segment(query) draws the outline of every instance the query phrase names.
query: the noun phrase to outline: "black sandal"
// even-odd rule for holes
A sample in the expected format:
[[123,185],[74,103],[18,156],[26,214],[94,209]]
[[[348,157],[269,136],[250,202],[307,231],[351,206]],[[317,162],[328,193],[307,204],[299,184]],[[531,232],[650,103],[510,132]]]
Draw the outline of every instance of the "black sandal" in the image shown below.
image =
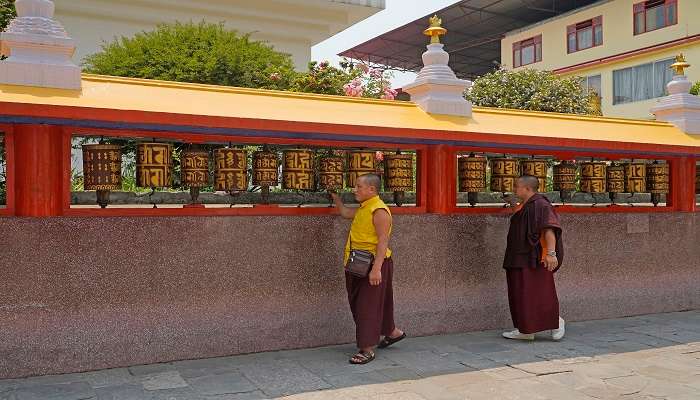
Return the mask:
[[380,342],[377,347],[381,349],[386,348],[406,338],[406,334],[404,331],[399,337],[393,338],[385,336]]
[[[356,354],[349,359],[350,364],[359,365],[366,364],[374,360],[375,358],[375,353],[370,351],[371,352],[363,352],[361,351]],[[360,361],[355,361],[355,360],[359,360]]]

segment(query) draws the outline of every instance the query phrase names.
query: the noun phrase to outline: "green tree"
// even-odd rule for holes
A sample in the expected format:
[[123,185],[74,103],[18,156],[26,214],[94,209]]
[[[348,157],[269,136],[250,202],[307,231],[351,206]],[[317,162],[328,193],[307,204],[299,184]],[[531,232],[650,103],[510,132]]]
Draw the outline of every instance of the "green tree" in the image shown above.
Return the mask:
[[690,90],[690,94],[696,95],[700,95],[700,81],[694,83]]
[[14,4],[14,0],[0,0],[0,31],[4,31],[4,30],[9,23],[11,19],[15,17],[16,13]]
[[486,74],[476,79],[472,87],[466,94],[466,98],[478,106],[552,112],[595,115],[600,113],[595,104],[595,94],[585,90],[579,77],[561,77],[549,71],[540,71],[532,69],[524,69],[516,71],[504,70],[500,69]]
[[286,90],[296,76],[290,56],[276,51],[266,43],[250,40],[249,35],[240,35],[233,31],[225,29],[223,24],[201,23],[190,23],[161,24],[153,31],[139,33],[132,37],[123,37],[102,46],[102,50],[85,58],[84,63],[84,71],[91,73],[119,76],[221,85]]

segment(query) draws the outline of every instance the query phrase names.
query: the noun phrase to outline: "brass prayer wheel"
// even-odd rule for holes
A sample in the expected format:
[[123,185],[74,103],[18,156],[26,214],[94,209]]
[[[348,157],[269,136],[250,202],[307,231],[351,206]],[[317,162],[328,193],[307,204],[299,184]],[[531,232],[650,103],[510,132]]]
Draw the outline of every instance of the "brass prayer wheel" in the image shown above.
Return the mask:
[[606,192],[606,174],[607,166],[605,162],[583,162],[581,165],[581,180],[580,184],[582,192],[591,193],[602,193]]
[[625,191],[629,193],[642,193],[646,192],[646,163],[634,162],[625,164]]
[[353,151],[348,153],[349,160],[348,165],[348,178],[347,182],[349,187],[355,187],[356,180],[360,176],[371,173],[376,173],[376,165],[375,152],[371,151]]
[[669,192],[669,165],[665,163],[658,163],[656,160],[654,163],[646,165],[647,181],[647,192],[654,194],[661,194]]
[[518,160],[511,158],[495,158],[491,160],[491,182],[490,187],[491,191],[504,193],[509,192],[514,192],[516,180],[519,176],[519,169]]
[[171,186],[173,165],[172,156],[173,145],[168,143],[146,142],[142,142],[137,145],[137,161],[136,165],[137,183],[139,187],[155,188]]
[[314,185],[314,152],[310,150],[298,149],[300,150],[285,150],[283,153],[283,166],[282,173],[284,189],[305,190],[312,190]]
[[121,166],[121,146],[109,144],[91,144],[82,146],[83,158],[84,190],[96,190],[97,202],[101,208],[105,208],[109,202],[109,191],[121,189],[122,185]]
[[413,154],[384,154],[385,172],[385,186],[389,191],[398,192],[408,192],[412,191],[414,187],[413,166]]
[[556,191],[576,191],[576,178],[577,168],[576,164],[566,162],[562,162],[553,167],[553,189]]
[[546,191],[547,173],[548,170],[547,161],[543,160],[536,160],[533,159],[529,160],[522,160],[520,163],[521,175],[530,175],[536,177],[538,180],[538,192],[543,193]]
[[187,150],[182,152],[181,157],[181,179],[183,186],[194,188],[199,188],[208,186],[209,182],[209,156],[208,152],[200,150]]
[[471,155],[467,157],[459,157],[458,162],[459,192],[476,193],[486,191],[486,181],[487,159],[488,158]]
[[606,178],[606,184],[607,192],[612,193],[623,193],[625,190],[625,166],[617,164],[614,164],[607,167]]
[[262,151],[253,152],[253,185],[260,186],[278,186],[278,166],[279,162],[277,154],[274,152],[264,150]]
[[319,186],[324,189],[329,190],[339,190],[343,188],[344,178],[344,161],[343,157],[335,156],[327,156],[329,157],[324,157],[319,160]]
[[248,186],[247,171],[248,167],[247,154],[246,150],[231,148],[220,148],[214,150],[215,173],[214,184],[215,191],[225,191],[229,192],[240,191],[246,191]]

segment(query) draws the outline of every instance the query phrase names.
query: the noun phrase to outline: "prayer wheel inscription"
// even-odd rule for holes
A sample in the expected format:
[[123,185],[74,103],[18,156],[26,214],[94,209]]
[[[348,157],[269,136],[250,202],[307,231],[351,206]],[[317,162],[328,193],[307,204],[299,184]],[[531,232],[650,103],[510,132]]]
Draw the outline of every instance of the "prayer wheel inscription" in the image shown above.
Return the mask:
[[344,161],[343,157],[330,156],[332,157],[325,157],[320,159],[319,164],[319,186],[324,189],[331,190],[339,190],[343,188],[344,180]]
[[458,160],[459,192],[479,193],[486,190],[486,179],[487,159],[484,157],[460,157]]
[[561,163],[553,167],[553,189],[557,191],[576,191],[576,179],[577,167],[575,164],[564,162]]
[[542,193],[546,191],[547,166],[547,162],[543,160],[524,160],[520,162],[521,173],[524,175],[530,175],[536,177],[538,180],[538,192]]
[[606,163],[602,162],[585,162],[581,164],[581,191],[589,193],[604,193],[606,190]]
[[499,192],[514,192],[516,181],[519,175],[518,161],[516,159],[506,158],[491,159],[491,183],[490,187],[492,191]]
[[370,173],[376,173],[376,165],[375,154],[374,152],[360,151],[354,151],[349,153],[349,163],[348,186],[354,187],[358,177]]
[[84,190],[118,190],[122,188],[121,165],[121,146],[108,144],[93,144],[82,146],[83,156]]
[[247,153],[245,150],[229,148],[221,148],[214,150],[215,173],[214,186],[216,191],[243,191],[247,190]]
[[625,165],[625,191],[629,193],[642,193],[646,191],[646,163],[629,163]]
[[620,165],[612,165],[607,167],[607,180],[606,184],[608,192],[613,193],[621,193],[625,191],[625,171],[624,166]]
[[267,151],[258,151],[253,154],[253,185],[260,186],[278,186],[278,158],[276,153]]
[[413,154],[388,154],[384,156],[385,168],[385,183],[386,187],[389,191],[400,192],[408,192],[413,190],[414,183],[413,174]]
[[182,185],[189,187],[203,187],[208,186],[209,180],[209,156],[207,151],[184,151],[181,156],[181,161]]
[[669,192],[669,168],[668,164],[653,163],[646,166],[647,180],[647,192],[654,194],[661,194]]
[[288,150],[283,152],[283,189],[308,190],[313,189],[314,181],[314,171],[313,167],[314,161],[314,152],[309,150]]
[[137,145],[137,163],[136,167],[137,173],[137,186],[154,188],[159,187],[170,187],[172,180],[172,155],[173,145],[166,143],[144,142]]

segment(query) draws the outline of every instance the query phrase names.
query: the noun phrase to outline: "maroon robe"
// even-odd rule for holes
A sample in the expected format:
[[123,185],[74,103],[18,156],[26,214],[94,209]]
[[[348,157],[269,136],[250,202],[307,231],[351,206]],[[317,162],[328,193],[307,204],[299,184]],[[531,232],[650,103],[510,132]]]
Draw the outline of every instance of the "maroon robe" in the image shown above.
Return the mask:
[[534,194],[511,218],[503,266],[506,270],[509,303],[513,324],[522,333],[532,333],[559,328],[559,304],[555,286],[553,273],[545,268],[543,264],[544,255],[546,251],[543,247],[543,233],[545,229],[553,229],[556,239],[556,249],[558,261],[557,271],[561,265],[564,255],[562,239],[562,231],[558,216],[549,200],[540,194]]

